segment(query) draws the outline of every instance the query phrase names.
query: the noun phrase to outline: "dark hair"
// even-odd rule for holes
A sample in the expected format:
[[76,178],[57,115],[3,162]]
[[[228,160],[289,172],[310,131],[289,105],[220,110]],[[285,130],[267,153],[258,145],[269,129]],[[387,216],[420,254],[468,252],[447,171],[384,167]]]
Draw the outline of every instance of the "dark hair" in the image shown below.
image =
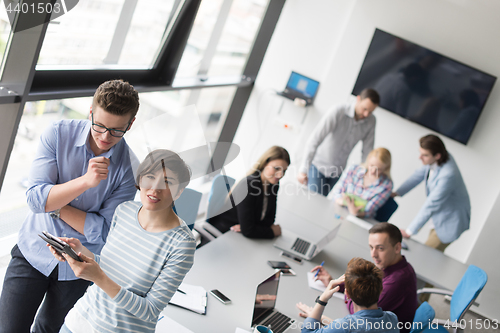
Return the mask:
[[380,97],[377,91],[373,89],[369,88],[364,88],[359,95],[361,100],[368,98],[375,104],[378,105],[380,104]]
[[447,162],[449,158],[449,155],[446,149],[444,144],[440,138],[435,135],[430,134],[420,138],[420,148],[430,151],[433,156],[438,154],[442,154],[439,160],[437,160],[438,165],[441,165]]
[[111,80],[103,83],[98,87],[94,95],[92,104],[94,111],[96,106],[100,107],[104,110],[112,114],[121,116],[130,114],[132,119],[137,113],[139,106],[139,97],[138,93],[131,84],[122,80]]
[[383,223],[378,223],[373,226],[369,231],[369,234],[386,233],[389,237],[389,241],[392,246],[395,246],[398,242],[401,243],[402,241],[402,234],[399,228],[392,224],[387,222],[381,222]]
[[383,288],[382,281],[384,273],[371,262],[361,258],[354,258],[349,261],[345,275],[345,288],[349,296],[353,302],[360,306],[369,307],[378,302],[378,300]]
[[290,166],[290,155],[286,149],[279,146],[272,146],[261,155],[248,174],[252,174],[255,172],[259,171],[259,172],[263,171],[267,164],[268,163],[274,160],[282,159]]
[[144,160],[138,167],[136,179],[136,188],[140,190],[140,181],[143,176],[150,173],[155,173],[165,168],[169,169],[177,175],[179,184],[179,190],[182,190],[189,184],[191,176],[191,172],[189,167],[176,153],[169,150],[162,149],[158,149],[149,153]]

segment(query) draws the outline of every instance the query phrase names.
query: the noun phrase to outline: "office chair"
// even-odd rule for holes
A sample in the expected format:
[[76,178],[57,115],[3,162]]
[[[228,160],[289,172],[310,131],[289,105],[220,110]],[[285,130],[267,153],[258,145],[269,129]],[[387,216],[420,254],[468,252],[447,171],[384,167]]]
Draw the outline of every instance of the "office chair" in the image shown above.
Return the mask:
[[398,205],[395,200],[391,197],[389,197],[389,199],[378,209],[374,218],[378,221],[381,222],[388,222],[389,218],[391,217],[398,207]]
[[185,188],[180,197],[175,201],[173,209],[176,214],[185,221],[189,228],[193,230],[194,225],[197,216],[202,195],[203,194],[190,188]]
[[[447,290],[432,288],[424,288],[417,291],[417,294],[426,293],[445,295],[452,296],[450,304],[450,316],[449,320],[435,319],[434,321],[440,325],[436,331],[441,332],[449,332],[442,325],[450,325],[453,333],[460,333],[464,332],[465,327],[460,324],[465,314],[472,304],[479,305],[474,302],[484,287],[487,281],[487,275],[485,271],[474,265],[470,265],[453,293]],[[422,332],[427,332],[431,330],[427,329]]]
[[425,329],[429,329],[430,324],[435,317],[435,313],[434,309],[430,306],[428,302],[423,302],[416,311],[413,321],[412,329],[411,329],[410,333],[419,333],[425,330]]
[[198,232],[209,240],[212,240],[223,234],[219,230],[209,223],[208,220],[212,217],[231,208],[232,207],[224,207],[227,205],[226,200],[227,196],[235,182],[235,179],[231,177],[218,174],[218,175],[214,177],[208,199],[208,204],[206,216],[206,220],[200,223],[195,226]]

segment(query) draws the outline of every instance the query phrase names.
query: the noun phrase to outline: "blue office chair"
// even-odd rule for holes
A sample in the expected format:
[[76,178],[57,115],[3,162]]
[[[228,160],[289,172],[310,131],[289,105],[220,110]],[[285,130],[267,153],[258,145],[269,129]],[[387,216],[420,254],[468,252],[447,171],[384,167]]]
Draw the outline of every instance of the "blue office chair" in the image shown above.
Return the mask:
[[231,177],[218,174],[218,175],[214,177],[208,199],[208,204],[206,216],[206,221],[201,222],[196,228],[197,231],[209,240],[212,240],[223,234],[216,228],[208,222],[210,218],[215,216],[231,208],[231,204],[226,199],[232,187],[235,183],[235,179]]
[[376,220],[380,222],[388,222],[389,218],[391,217],[398,207],[398,205],[395,200],[391,197],[389,197],[389,198],[377,211],[375,217]]
[[430,328],[430,324],[435,316],[435,312],[433,308],[427,302],[423,302],[416,311],[413,321],[413,325],[410,333],[419,333],[425,330]]
[[[440,325],[436,331],[441,332],[449,332],[441,325],[449,324],[454,333],[464,332],[465,327],[461,327],[460,323],[468,309],[474,304],[478,305],[475,301],[487,282],[487,275],[485,271],[474,265],[470,265],[453,293],[447,290],[432,288],[424,288],[417,291],[418,294],[425,293],[438,294],[452,296],[450,304],[450,317],[448,321],[440,319],[435,320]],[[431,330],[427,329],[422,332],[428,332]]]
[[175,202],[173,207],[174,211],[178,216],[184,220],[191,230],[193,230],[194,224],[197,216],[202,195],[203,194],[192,189],[186,188],[181,195]]

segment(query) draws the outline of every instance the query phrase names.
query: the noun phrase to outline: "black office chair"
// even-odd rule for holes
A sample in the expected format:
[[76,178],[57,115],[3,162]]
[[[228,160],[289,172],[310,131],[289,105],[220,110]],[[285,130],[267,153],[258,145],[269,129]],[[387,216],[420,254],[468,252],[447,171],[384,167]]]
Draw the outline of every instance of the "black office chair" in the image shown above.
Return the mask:
[[398,205],[395,200],[391,197],[377,210],[375,217],[375,221],[376,220],[380,222],[388,222],[389,219],[397,209]]

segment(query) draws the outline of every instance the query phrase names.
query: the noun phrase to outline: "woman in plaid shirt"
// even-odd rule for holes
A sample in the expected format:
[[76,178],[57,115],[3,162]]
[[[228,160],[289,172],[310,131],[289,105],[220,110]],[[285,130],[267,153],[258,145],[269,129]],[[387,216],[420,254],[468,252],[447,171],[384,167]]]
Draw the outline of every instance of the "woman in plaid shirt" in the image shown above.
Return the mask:
[[[390,196],[393,188],[393,183],[390,176],[391,160],[391,154],[386,148],[376,148],[369,153],[364,164],[351,166],[342,173],[341,177],[333,189],[330,197],[334,199],[339,205],[346,206],[351,214],[360,217],[362,216],[371,218],[375,216],[376,211],[385,203]],[[366,201],[366,205],[355,205],[354,200],[346,195],[352,194]]]

